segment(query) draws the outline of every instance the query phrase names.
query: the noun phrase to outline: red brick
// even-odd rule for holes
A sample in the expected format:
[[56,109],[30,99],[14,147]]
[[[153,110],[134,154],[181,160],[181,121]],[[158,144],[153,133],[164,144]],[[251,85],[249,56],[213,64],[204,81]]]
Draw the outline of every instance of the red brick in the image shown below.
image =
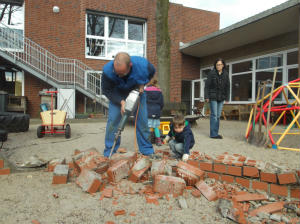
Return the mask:
[[252,183],[252,187],[253,189],[257,189],[261,190],[268,191],[268,183],[263,182],[259,181],[257,181],[253,180]]
[[[155,175],[167,175],[172,172],[172,167],[168,164],[167,164],[166,160],[162,160],[158,161],[152,161],[151,171],[151,175],[153,179]],[[174,172],[175,172],[178,170],[176,169]]]
[[178,162],[177,167],[183,169],[187,170],[200,178],[202,178],[204,175],[204,171],[203,171],[200,169],[184,162],[183,161],[179,161],[181,162]]
[[255,216],[259,213],[261,212],[268,213],[273,213],[281,211],[284,207],[284,202],[279,201],[281,202],[276,202],[266,205],[260,207],[256,209],[251,211],[249,214],[251,216]]
[[0,169],[4,168],[4,160],[0,159]]
[[234,200],[238,202],[251,201],[263,200],[267,200],[267,197],[265,195],[261,194],[254,194],[248,193],[246,194],[236,195],[232,197],[233,199]]
[[261,181],[263,181],[271,183],[277,183],[277,177],[275,173],[272,173],[262,172],[261,171],[260,176]]
[[226,172],[226,165],[222,164],[216,164],[215,162],[214,167],[214,172],[223,173],[225,174]]
[[186,185],[185,181],[181,178],[170,176],[160,175],[156,175],[154,179],[154,183],[153,188],[154,192],[171,194],[180,195],[182,195],[183,192],[186,186]]
[[245,163],[245,165],[250,166],[255,166],[256,164],[256,160],[247,160]]
[[279,184],[292,184],[297,183],[297,181],[295,173],[287,173],[283,174],[277,174],[279,182]]
[[124,215],[126,214],[126,211],[124,210],[118,210],[114,212],[114,214],[115,216]]
[[250,186],[250,180],[249,179],[236,177],[236,183],[237,183],[247,188],[251,187]]
[[105,188],[102,192],[103,197],[110,198],[114,197],[113,196],[113,189],[111,188]]
[[296,198],[300,199],[300,188],[291,188],[290,191],[290,197],[295,198]]
[[144,174],[148,171],[151,166],[151,164],[150,160],[144,157],[143,157],[139,159],[132,168],[131,171],[129,178],[129,180],[133,181],[134,182],[138,182]]
[[109,182],[118,182],[122,179],[128,176],[129,174],[129,164],[128,160],[119,160],[110,167],[107,172]]
[[191,165],[197,167],[195,168],[199,168],[199,161],[195,160],[188,160],[187,163]]
[[221,175],[221,180],[229,183],[233,183],[234,181],[234,177],[233,176],[225,175]]
[[242,167],[232,166],[228,166],[227,174],[228,174],[236,176],[242,176]]
[[53,184],[66,184],[67,182],[67,178],[69,177],[65,176],[53,176],[52,183]]
[[110,167],[114,165],[117,162],[121,160],[128,160],[129,165],[130,169],[134,164],[137,158],[137,154],[134,152],[128,151],[130,152],[124,153],[116,153],[111,156],[110,163]]
[[137,182],[141,179],[141,178],[149,169],[149,167],[145,167],[144,169],[136,171],[131,172],[128,179],[129,180],[136,183]]
[[212,201],[213,201],[217,199],[217,195],[215,191],[202,180],[199,180],[201,181],[197,182],[195,186],[197,187],[207,200]]
[[204,162],[200,161],[200,169],[206,171],[212,171],[213,169],[213,164],[210,162]]
[[10,168],[5,168],[7,169],[0,169],[0,175],[9,175],[10,173]]
[[145,198],[146,198],[146,202],[150,204],[153,203],[151,204],[159,205],[158,198],[160,197],[157,195],[149,194],[151,195],[146,195]]
[[76,180],[76,184],[80,186],[82,189],[82,190],[91,194],[97,192],[100,188],[102,183],[102,179],[100,175],[97,173],[91,170],[85,169],[83,169],[80,174],[78,178]]
[[197,197],[195,198],[201,197],[201,192],[199,190],[195,189],[196,190],[193,190],[191,194],[195,197]]
[[255,167],[244,166],[243,169],[243,174],[244,176],[253,177],[259,177],[259,170]]
[[211,172],[205,172],[207,173],[207,177],[210,178],[217,180],[221,179],[220,178],[220,174],[215,173]]
[[180,161],[177,165],[177,175],[185,180],[187,185],[191,185],[191,186],[195,185],[198,180],[199,182],[199,179],[203,179],[205,173],[201,170],[198,168],[184,162]]
[[288,194],[288,188],[287,186],[283,186],[272,184],[270,186],[270,193],[283,196],[287,196]]

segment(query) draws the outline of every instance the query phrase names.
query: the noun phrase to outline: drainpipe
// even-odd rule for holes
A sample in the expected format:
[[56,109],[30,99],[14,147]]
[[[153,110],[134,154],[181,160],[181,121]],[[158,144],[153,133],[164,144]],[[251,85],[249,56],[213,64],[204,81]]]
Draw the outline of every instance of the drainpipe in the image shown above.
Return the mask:
[[298,18],[298,78],[300,78],[300,5],[299,3]]

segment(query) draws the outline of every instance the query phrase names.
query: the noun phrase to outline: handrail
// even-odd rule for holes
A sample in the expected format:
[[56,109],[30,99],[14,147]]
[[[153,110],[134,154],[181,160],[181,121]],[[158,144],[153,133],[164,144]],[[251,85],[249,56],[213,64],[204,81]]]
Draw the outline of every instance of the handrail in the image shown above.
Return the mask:
[[94,70],[80,61],[76,59],[64,58],[60,58],[23,35],[19,33],[14,29],[8,27],[4,24],[0,23],[0,50],[4,52],[15,60],[20,62],[33,69],[46,78],[50,79],[58,84],[73,85],[75,89],[78,86],[90,93],[96,98],[100,99],[101,93],[101,75],[97,76],[93,74]]

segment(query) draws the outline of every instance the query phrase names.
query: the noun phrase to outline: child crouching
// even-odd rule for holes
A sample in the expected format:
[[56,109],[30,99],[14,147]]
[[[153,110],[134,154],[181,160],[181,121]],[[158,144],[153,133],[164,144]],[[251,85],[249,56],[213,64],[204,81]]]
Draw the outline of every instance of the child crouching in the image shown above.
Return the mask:
[[187,123],[189,122],[184,119],[184,116],[180,113],[179,113],[174,116],[173,121],[170,127],[170,130],[168,134],[164,140],[164,144],[168,143],[169,141],[169,145],[174,157],[178,159],[182,158],[182,160],[186,162],[189,158],[190,150],[194,145],[195,142],[193,134],[189,124]]

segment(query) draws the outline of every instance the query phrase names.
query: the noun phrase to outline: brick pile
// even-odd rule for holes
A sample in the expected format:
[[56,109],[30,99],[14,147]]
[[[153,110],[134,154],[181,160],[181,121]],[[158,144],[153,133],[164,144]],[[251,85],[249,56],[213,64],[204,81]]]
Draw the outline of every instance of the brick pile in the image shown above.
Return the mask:
[[[132,152],[117,153],[112,156],[110,161],[93,148],[85,151],[75,151],[71,163],[64,160],[58,160],[49,163],[48,171],[52,171],[55,163],[53,179],[63,175],[64,180],[73,181],[84,191],[93,195],[99,190],[101,194],[100,199],[111,198],[116,205],[120,196],[128,194],[138,194],[144,196],[146,202],[158,205],[161,199],[169,200],[169,196],[176,197],[182,209],[187,207],[185,199],[181,196],[189,193],[194,197],[199,199],[202,195],[209,201],[217,201],[219,210],[222,215],[239,223],[263,222],[270,219],[276,222],[295,222],[300,221],[298,217],[300,208],[299,176],[297,172],[273,164],[269,164],[236,154],[232,155],[225,153],[214,158],[199,152],[193,151],[187,163],[170,158],[168,150],[157,150],[156,154],[162,159],[153,160]],[[134,183],[144,182],[144,187],[138,190],[134,189]],[[118,210],[114,212],[116,216],[127,214],[126,210]],[[126,186],[122,186],[123,179],[127,179]],[[65,163],[60,166],[58,161]]]

